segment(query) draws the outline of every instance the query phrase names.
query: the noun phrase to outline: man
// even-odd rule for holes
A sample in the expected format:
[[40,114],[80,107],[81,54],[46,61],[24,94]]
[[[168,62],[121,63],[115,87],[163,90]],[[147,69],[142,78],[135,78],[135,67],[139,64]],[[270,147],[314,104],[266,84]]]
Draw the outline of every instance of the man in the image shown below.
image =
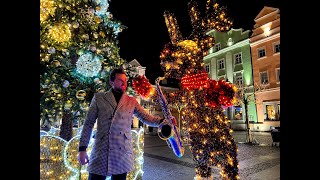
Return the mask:
[[[134,170],[134,159],[133,155],[131,129],[132,117],[134,115],[142,122],[150,126],[157,127],[164,120],[158,117],[148,114],[139,104],[135,98],[131,97],[126,94],[127,82],[127,78],[123,69],[114,69],[110,75],[109,82],[112,88],[106,92],[95,93],[85,120],[81,134],[79,145],[79,162],[83,165],[89,163],[87,169],[89,173],[89,180],[105,180],[107,176],[111,176],[111,180],[125,180],[128,172]],[[92,130],[96,121],[97,121],[97,128],[95,136],[95,140],[89,160],[86,150],[91,136]]]

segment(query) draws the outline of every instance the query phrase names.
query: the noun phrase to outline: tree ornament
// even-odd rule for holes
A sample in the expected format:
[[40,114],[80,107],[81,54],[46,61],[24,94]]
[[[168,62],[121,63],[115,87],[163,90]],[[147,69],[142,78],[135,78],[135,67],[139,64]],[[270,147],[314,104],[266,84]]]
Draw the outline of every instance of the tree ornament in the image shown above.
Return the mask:
[[86,95],[86,92],[83,90],[78,90],[76,93],[76,98],[80,100],[84,100]]

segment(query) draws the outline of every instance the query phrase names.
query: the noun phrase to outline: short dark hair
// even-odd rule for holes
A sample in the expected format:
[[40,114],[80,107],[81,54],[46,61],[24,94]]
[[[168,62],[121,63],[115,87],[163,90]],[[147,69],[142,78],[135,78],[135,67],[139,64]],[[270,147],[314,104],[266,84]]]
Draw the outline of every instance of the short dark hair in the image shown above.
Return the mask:
[[115,79],[116,74],[125,74],[126,76],[126,74],[123,68],[116,68],[112,70],[110,74],[109,79],[112,83]]

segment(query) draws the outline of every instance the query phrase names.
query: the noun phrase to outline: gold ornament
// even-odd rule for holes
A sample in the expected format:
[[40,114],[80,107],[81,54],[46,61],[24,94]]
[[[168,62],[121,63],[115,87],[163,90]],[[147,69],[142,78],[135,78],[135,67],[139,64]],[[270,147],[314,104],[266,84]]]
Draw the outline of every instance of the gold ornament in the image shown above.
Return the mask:
[[69,26],[66,24],[60,23],[55,25],[49,29],[49,37],[57,42],[62,43],[69,41],[71,37],[71,32]]
[[99,16],[95,16],[94,19],[94,21],[98,24],[102,22],[101,18]]
[[55,6],[55,5],[53,0],[40,0],[40,22],[42,22],[46,20],[49,16],[54,16],[56,7]]
[[80,100],[84,100],[86,95],[86,92],[84,90],[80,90],[76,92],[76,98]]
[[106,36],[104,32],[102,30],[101,32],[100,30],[99,35],[104,38]]
[[61,63],[57,60],[53,60],[52,63],[55,67],[57,67],[61,66]]

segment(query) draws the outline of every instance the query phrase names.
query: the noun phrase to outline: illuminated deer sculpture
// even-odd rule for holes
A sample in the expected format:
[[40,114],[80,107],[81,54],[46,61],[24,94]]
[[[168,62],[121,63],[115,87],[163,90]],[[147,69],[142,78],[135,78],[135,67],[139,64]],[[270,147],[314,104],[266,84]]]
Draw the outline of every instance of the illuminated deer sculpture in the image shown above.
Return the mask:
[[171,93],[167,100],[170,101],[179,101],[186,104],[182,111],[182,129],[185,133],[186,138],[193,156],[196,174],[195,179],[213,179],[212,171],[212,167],[215,166],[221,169],[220,173],[222,179],[231,179],[229,180],[239,179],[238,171],[237,150],[236,144],[231,134],[230,122],[224,114],[222,106],[226,107],[231,106],[237,89],[233,85],[222,80],[217,81],[209,79],[208,75],[204,68],[203,58],[206,53],[214,44],[214,39],[205,33],[213,29],[223,32],[230,29],[232,22],[226,18],[226,14],[225,10],[212,0],[208,0],[206,6],[206,12],[203,19],[200,15],[196,1],[191,0],[188,5],[193,31],[189,37],[183,38],[179,30],[176,18],[173,14],[166,11],[164,14],[165,21],[167,26],[171,42],[165,45],[160,55],[162,69],[165,73],[165,77],[179,79],[182,85],[182,89],[175,93]]

